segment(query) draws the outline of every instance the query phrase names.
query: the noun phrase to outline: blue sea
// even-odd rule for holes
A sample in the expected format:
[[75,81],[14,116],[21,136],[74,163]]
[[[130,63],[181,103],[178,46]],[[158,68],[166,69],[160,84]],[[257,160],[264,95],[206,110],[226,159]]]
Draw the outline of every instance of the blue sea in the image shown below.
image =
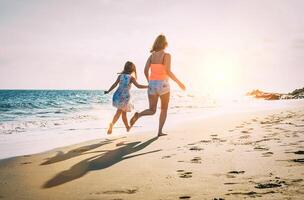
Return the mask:
[[[108,125],[117,109],[112,106],[112,93],[105,95],[102,90],[0,90],[0,159],[21,155],[37,153],[60,147],[85,141],[107,137],[106,132]],[[169,112],[165,128],[197,119],[227,112],[235,112],[253,110],[268,108],[281,107],[282,103],[278,102],[274,103],[272,102],[258,101],[246,98],[237,98],[223,101],[205,95],[196,95],[192,93],[177,90],[171,92]],[[140,119],[136,125],[129,134],[139,134],[142,132],[156,132],[158,124],[158,114]],[[135,110],[128,114],[129,119],[135,111],[141,111],[148,108],[148,100],[146,90],[131,90],[132,100]],[[113,132],[114,136],[126,134],[123,124],[120,119],[115,126]]]
[[[116,109],[111,107],[111,94],[105,95],[102,90],[0,90],[0,134],[9,134],[27,132],[39,128],[47,128],[58,127],[67,123],[68,122],[82,122],[101,119],[114,112]],[[173,92],[171,99],[171,111],[176,112],[182,108],[193,109],[215,106],[215,102],[209,101],[203,97],[195,99],[193,95],[187,95],[180,92]],[[148,104],[146,92],[138,90],[139,91],[132,91],[132,100],[135,107],[144,109]]]
[[107,96],[103,95],[102,91],[71,90],[0,90],[0,110],[1,114],[0,118],[0,122],[15,121],[26,120],[35,118],[37,120],[41,119],[58,118],[65,116],[67,114],[83,110],[87,110],[92,109],[94,105],[101,104],[107,104],[110,100]]

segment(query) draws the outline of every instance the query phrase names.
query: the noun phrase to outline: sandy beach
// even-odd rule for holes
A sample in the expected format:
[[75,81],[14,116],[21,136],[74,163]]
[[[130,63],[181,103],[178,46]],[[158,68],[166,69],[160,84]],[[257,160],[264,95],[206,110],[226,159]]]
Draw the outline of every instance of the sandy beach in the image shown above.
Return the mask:
[[304,58],[304,22],[303,18],[304,0],[252,0],[214,1],[210,0],[178,1],[171,0],[137,1],[128,0],[120,1],[103,0],[81,1],[0,0],[0,200],[220,200],[256,199],[261,200],[304,200]]
[[114,135],[102,140],[95,140],[34,155],[28,155],[0,161],[0,199],[84,199],[88,200],[99,199],[107,200],[130,199],[244,199],[252,198],[261,199],[304,199],[304,156],[304,106],[300,104],[297,107],[253,112],[221,115],[176,125],[176,127],[167,130],[168,136],[158,138],[151,132],[132,135],[132,133],[121,136]]

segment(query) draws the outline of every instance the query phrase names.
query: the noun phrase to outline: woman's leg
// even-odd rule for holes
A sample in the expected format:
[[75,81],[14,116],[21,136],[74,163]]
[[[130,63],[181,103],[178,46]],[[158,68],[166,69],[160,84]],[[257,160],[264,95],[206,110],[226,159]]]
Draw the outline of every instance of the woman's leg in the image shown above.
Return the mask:
[[165,94],[160,96],[161,102],[161,111],[159,121],[159,125],[158,136],[167,135],[163,133],[162,130],[166,120],[168,107],[169,102],[170,98],[170,92],[169,92]]
[[113,133],[112,132],[113,125],[116,123],[120,116],[122,112],[122,110],[118,109],[117,110],[114,116],[112,121],[109,126],[109,128],[107,132],[109,134]]
[[151,95],[147,96],[149,97],[149,109],[147,109],[139,113],[138,114],[138,118],[143,116],[150,115],[154,115],[156,111],[157,107],[158,99],[158,95]]
[[127,114],[125,111],[122,111],[122,119],[125,126],[127,130],[128,133],[130,129],[129,123],[128,125]]
[[139,118],[143,116],[150,115],[154,115],[156,111],[158,99],[158,95],[148,95],[149,101],[149,109],[147,109],[139,113],[135,113],[133,117],[131,118],[130,123],[132,127],[137,120]]

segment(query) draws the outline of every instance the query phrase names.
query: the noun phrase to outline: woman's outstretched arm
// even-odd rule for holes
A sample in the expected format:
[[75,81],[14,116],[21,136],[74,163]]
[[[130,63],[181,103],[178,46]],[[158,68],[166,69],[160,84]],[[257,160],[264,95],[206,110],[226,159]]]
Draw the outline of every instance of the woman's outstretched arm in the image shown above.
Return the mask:
[[177,83],[182,90],[185,90],[186,88],[184,84],[179,80],[171,70],[171,55],[169,54],[165,54],[164,63],[167,69],[167,73],[170,78]]
[[148,88],[148,86],[146,85],[142,85],[138,83],[134,77],[133,78],[132,76],[131,81],[137,88],[141,89]]
[[106,94],[107,94],[113,90],[118,84],[119,83],[120,75],[117,77],[117,79],[110,88],[110,89],[104,92]]

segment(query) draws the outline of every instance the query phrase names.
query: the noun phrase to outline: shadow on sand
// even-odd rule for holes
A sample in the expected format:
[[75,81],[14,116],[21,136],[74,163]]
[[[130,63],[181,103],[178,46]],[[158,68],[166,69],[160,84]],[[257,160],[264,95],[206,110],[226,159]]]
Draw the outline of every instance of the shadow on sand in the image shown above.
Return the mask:
[[112,166],[126,159],[132,158],[138,156],[161,151],[161,149],[156,150],[138,154],[134,155],[128,155],[137,152],[145,148],[153,142],[158,139],[158,137],[154,137],[142,143],[140,141],[127,143],[125,144],[120,144],[118,148],[111,150],[105,151],[103,154],[94,156],[81,161],[73,166],[69,169],[61,172],[51,179],[45,183],[42,187],[45,188],[49,188],[57,186],[74,180],[80,178],[89,172],[95,170],[101,170]]
[[[69,151],[66,153],[65,153],[61,151],[57,152],[57,153],[54,157],[48,158],[47,158],[45,162],[44,162],[39,165],[47,165],[63,161],[76,157],[82,155],[87,154],[87,152],[105,145],[109,144],[117,140],[122,138],[118,138],[116,139],[111,139],[113,140],[108,139],[104,141],[102,141],[98,143],[80,147]],[[91,153],[93,152],[88,152]]]

